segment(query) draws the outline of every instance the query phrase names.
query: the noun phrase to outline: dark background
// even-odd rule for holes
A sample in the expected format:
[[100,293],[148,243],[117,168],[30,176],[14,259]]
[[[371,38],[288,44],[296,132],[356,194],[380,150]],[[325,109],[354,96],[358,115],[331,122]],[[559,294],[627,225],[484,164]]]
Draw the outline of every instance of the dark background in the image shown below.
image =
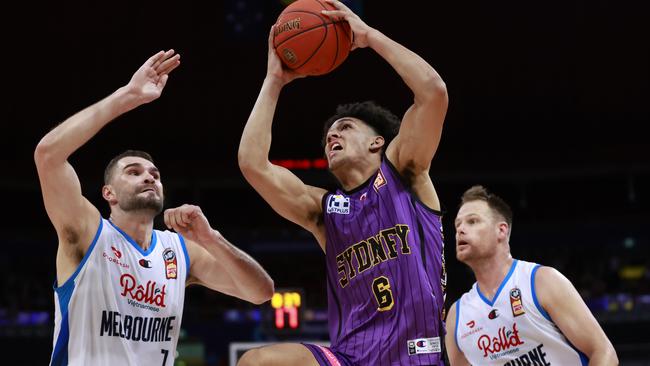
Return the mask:
[[[516,216],[511,244],[514,257],[555,266],[572,280],[594,312],[615,345],[623,364],[641,365],[648,356],[650,316],[650,240],[646,229],[650,213],[650,157],[647,137],[650,60],[648,13],[639,6],[615,0],[547,2],[390,2],[359,0],[349,3],[367,23],[422,56],[444,77],[450,101],[441,143],[432,162],[431,175],[445,209],[446,251],[449,274],[448,305],[474,282],[471,272],[455,260],[452,222],[461,193],[473,184],[482,183],[511,202]],[[266,72],[267,32],[284,5],[280,0],[226,0],[213,2],[65,2],[5,4],[1,15],[3,139],[0,145],[3,251],[0,261],[0,339],[19,364],[45,364],[50,354],[56,235],[44,211],[32,156],[39,139],[62,120],[126,84],[135,70],[154,52],[172,47],[181,54],[181,66],[173,72],[161,98],[115,120],[71,157],[87,197],[106,213],[99,191],[104,167],[111,157],[130,147],[151,152],[161,170],[169,207],[185,203],[200,204],[215,228],[262,263],[280,287],[304,288],[307,305],[318,313],[325,309],[324,259],[313,239],[303,230],[276,215],[243,180],[235,162],[239,139]],[[401,116],[412,102],[412,95],[389,65],[370,49],[355,50],[339,68],[328,75],[298,80],[284,88],[276,114],[271,159],[321,158],[321,125],[340,103],[373,99]],[[201,365],[225,365],[228,342],[290,339],[289,335],[269,335],[260,324],[255,306],[198,288],[188,288],[182,344],[201,344]],[[295,171],[309,184],[332,187],[332,179],[324,170]],[[323,321],[315,325],[296,337],[325,340]]]

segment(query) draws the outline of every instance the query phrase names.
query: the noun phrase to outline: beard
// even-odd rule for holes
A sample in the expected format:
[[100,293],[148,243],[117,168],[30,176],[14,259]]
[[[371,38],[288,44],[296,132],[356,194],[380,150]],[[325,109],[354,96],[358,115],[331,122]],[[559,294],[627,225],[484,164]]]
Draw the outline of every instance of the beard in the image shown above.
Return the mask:
[[126,212],[133,211],[152,211],[156,215],[162,212],[164,201],[163,197],[153,196],[145,196],[135,195],[130,197],[126,200],[120,202],[119,206],[122,210]]

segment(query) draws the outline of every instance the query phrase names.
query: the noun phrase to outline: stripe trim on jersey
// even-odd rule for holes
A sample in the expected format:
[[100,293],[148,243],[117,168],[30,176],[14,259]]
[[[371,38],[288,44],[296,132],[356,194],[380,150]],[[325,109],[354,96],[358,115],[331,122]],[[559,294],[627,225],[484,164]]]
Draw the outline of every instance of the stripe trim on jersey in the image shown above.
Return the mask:
[[534,268],[531,273],[531,282],[530,286],[532,291],[532,295],[533,301],[536,307],[541,314],[548,320],[552,322],[552,320],[548,313],[545,311],[539,302],[536,294],[535,279],[536,274],[537,270],[541,267],[538,263]]
[[178,234],[177,234],[179,238],[186,262],[186,278],[189,278],[190,274],[190,260],[186,246],[185,240],[184,239],[182,235]]
[[50,365],[68,365],[68,359],[69,328],[68,319],[68,306],[75,287],[74,281],[90,256],[98,240],[103,227],[103,219],[100,215],[100,220],[98,228],[92,242],[74,273],[66,280],[62,286],[58,287],[55,279],[54,290],[58,299],[60,312],[62,317],[60,325],[60,329],[52,355]]
[[492,300],[491,301],[486,298],[482,293],[477,280],[476,285],[477,292],[480,298],[486,303],[490,306],[493,306],[500,293],[507,282],[513,273],[518,261],[516,258],[513,262],[509,271],[501,283],[499,287]]
[[456,303],[456,316],[455,325],[454,336],[456,343],[458,349],[460,350],[460,346],[458,340],[457,334],[459,321],[460,315],[460,304],[462,297],[462,296],[460,297]]
[[387,163],[387,164],[397,177],[411,197],[424,208],[434,214],[440,217],[445,213],[441,210],[437,210],[432,208],[427,205],[413,192],[412,187],[408,185],[404,177],[400,173],[397,169],[388,158],[384,154],[383,158]]
[[151,242],[149,247],[145,252],[141,246],[136,243],[131,237],[117,226],[109,219],[108,221],[130,244],[144,256],[148,256],[154,249],[156,245],[157,241],[157,235],[155,235],[155,230],[152,230],[151,238]]
[[[543,308],[539,302],[536,293],[535,282],[535,278],[537,270],[542,266],[538,264],[536,264],[531,273],[531,290],[534,304],[539,312],[549,321],[555,324],[552,320],[550,316]],[[586,355],[575,347],[565,335],[564,337],[568,345],[580,356],[581,365],[585,366],[589,364],[589,360]],[[560,333],[564,334],[560,330]]]
[[566,336],[564,336],[568,345],[577,353],[579,357],[581,362],[581,366],[588,366],[589,362],[589,360],[587,356],[582,352],[579,350],[570,342]]

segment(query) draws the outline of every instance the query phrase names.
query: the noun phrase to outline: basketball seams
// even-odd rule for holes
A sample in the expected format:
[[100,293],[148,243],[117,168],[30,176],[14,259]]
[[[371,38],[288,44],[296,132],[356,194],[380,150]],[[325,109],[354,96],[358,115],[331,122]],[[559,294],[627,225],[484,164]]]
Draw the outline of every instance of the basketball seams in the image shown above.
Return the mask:
[[[347,57],[350,51],[343,48],[343,43],[349,43],[351,50],[350,28],[342,23],[348,23],[343,19],[335,19],[322,14],[320,10],[337,10],[319,0],[301,0],[295,2],[282,12],[276,23],[276,27],[282,25],[286,22],[291,22],[293,17],[300,15],[307,19],[304,21],[308,27],[303,29],[295,29],[287,34],[273,34],[273,45],[275,50],[281,58],[286,67],[299,73],[307,75],[322,75],[330,72],[339,66]],[[301,63],[293,65],[285,58],[291,56],[290,54],[284,55],[280,53],[290,53],[300,51],[297,55],[301,58],[306,56],[306,60],[294,60]],[[300,35],[308,37],[310,47],[301,46]],[[320,32],[320,27],[324,27],[324,33],[317,35],[309,32],[315,31]],[[334,28],[332,33],[329,29],[330,25]],[[326,65],[329,60],[331,65]],[[343,27],[341,30],[336,27]],[[298,5],[301,1],[303,5]]]
[[[319,44],[312,53],[304,62],[299,65],[295,67],[288,67],[292,69],[292,70],[296,70],[300,68],[309,62],[318,52],[327,39],[328,29],[327,25],[324,26],[320,25],[320,26],[312,28],[309,31],[313,31],[319,28],[320,27],[324,27],[325,29],[324,37],[322,39]],[[295,36],[307,33],[308,31],[304,31],[291,37],[284,41],[276,47],[276,48],[281,46],[282,44],[286,43],[286,41],[295,37]]]
[[[334,20],[330,18],[332,20],[331,24],[333,24],[334,28],[336,43],[336,51],[334,59],[331,66],[330,67],[327,72],[329,72],[328,73],[334,69],[341,55],[339,53],[339,43],[338,32],[337,27],[339,23],[342,23],[346,21],[344,20],[334,21]],[[325,10],[329,10],[321,1],[317,0],[314,0]],[[345,32],[342,33],[346,36],[346,38],[350,39]]]

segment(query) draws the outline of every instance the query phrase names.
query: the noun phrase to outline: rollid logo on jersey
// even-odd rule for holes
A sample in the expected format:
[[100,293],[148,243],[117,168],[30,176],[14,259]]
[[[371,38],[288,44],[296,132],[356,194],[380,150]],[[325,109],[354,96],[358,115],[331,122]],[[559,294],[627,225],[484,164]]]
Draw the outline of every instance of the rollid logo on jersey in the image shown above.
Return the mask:
[[483,351],[483,357],[489,357],[493,360],[497,359],[507,354],[518,352],[518,346],[524,344],[524,343],[519,337],[516,323],[514,323],[512,330],[506,330],[506,326],[499,328],[497,336],[492,336],[485,334],[481,335],[478,339],[477,344],[478,349]]
[[146,285],[139,284],[131,274],[125,273],[120,278],[120,285],[122,289],[121,295],[137,302],[161,307],[165,307],[166,285],[163,285],[160,289],[155,281],[147,281]]
[[349,214],[350,210],[350,199],[342,195],[332,195],[328,198],[327,207],[327,213]]
[[525,314],[521,297],[521,292],[518,288],[514,288],[510,290],[510,301],[513,314],[514,317]]
[[167,279],[177,279],[177,258],[175,252],[170,248],[166,248],[162,254],[165,264],[165,274]]
[[378,192],[380,188],[386,185],[388,183],[387,182],[383,173],[380,169],[375,180],[373,184],[373,188]]

